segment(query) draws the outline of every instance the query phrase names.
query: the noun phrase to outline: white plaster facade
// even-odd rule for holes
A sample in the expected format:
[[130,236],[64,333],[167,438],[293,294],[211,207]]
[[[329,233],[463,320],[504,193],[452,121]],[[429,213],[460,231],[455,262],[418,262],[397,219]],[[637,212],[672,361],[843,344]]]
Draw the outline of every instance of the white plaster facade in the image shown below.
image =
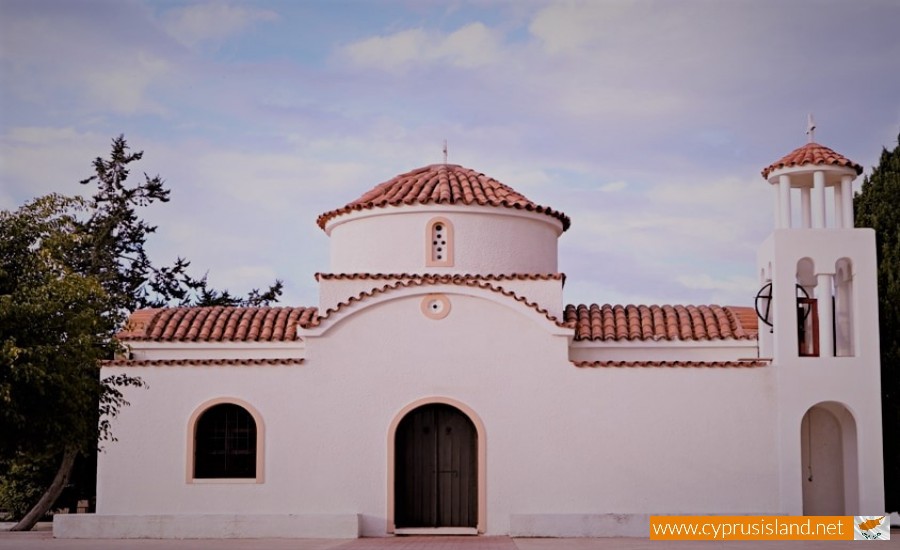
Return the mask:
[[[335,214],[322,224],[331,241],[331,273],[318,275],[321,291],[317,321],[297,328],[299,339],[268,340],[148,337],[129,340],[132,356],[104,367],[103,376],[127,373],[141,377],[149,388],[126,391],[130,403],[113,422],[116,440],[99,457],[96,515],[58,517],[53,530],[59,537],[334,537],[385,536],[402,531],[396,524],[397,429],[408,413],[427,403],[447,403],[468,418],[475,430],[477,520],[467,527],[430,525],[424,531],[533,536],[647,535],[649,514],[803,514],[807,457],[841,456],[819,478],[839,476],[843,515],[883,511],[880,412],[874,276],[874,242],[870,231],[849,228],[777,229],[760,249],[761,283],[773,280],[774,332],[761,322],[762,339],[710,335],[704,338],[579,338],[579,323],[568,319],[563,300],[563,278],[557,274],[557,240],[567,224],[557,213],[499,204],[419,203],[369,206]],[[824,267],[849,257],[853,267],[853,357],[797,357],[796,315],[794,285],[798,259],[808,257]],[[252,414],[257,426],[256,476],[239,479],[195,479],[192,473],[195,421],[212,403],[235,402]],[[452,262],[434,265],[428,224],[438,218],[452,225]],[[820,481],[806,499],[834,498],[836,483]],[[843,442],[838,455],[818,440],[837,437]],[[807,440],[800,436],[805,414],[819,405],[807,429]]]

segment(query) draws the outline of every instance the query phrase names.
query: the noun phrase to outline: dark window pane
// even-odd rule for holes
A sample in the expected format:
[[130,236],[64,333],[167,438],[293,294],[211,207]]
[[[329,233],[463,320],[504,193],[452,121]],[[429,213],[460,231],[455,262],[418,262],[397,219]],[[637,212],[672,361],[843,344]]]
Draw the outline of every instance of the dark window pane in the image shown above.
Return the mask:
[[203,413],[197,422],[195,436],[194,478],[256,478],[256,442],[257,434],[255,421],[248,411],[238,405],[230,404],[222,404],[211,407]]

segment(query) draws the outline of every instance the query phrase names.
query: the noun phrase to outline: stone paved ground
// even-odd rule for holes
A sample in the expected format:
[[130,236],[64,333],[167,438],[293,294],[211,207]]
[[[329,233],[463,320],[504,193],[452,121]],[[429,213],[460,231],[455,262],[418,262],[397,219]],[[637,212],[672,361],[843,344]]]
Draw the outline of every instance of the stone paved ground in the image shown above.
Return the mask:
[[[748,541],[721,542],[695,541],[654,541],[638,538],[554,539],[511,539],[507,537],[405,537],[371,538],[349,540],[293,539],[161,540],[139,539],[53,539],[50,530],[25,533],[0,532],[0,550],[663,550],[771,550],[781,548],[792,550],[859,550],[859,543],[852,541],[828,542],[814,541],[764,542]],[[900,549],[900,528],[892,530],[892,539],[887,542],[873,542],[872,550]]]
[[516,545],[510,537],[496,537],[488,536],[484,537],[464,536],[401,536],[399,537],[371,538],[357,539],[335,548],[335,550],[416,550],[424,549],[429,550],[518,550]]

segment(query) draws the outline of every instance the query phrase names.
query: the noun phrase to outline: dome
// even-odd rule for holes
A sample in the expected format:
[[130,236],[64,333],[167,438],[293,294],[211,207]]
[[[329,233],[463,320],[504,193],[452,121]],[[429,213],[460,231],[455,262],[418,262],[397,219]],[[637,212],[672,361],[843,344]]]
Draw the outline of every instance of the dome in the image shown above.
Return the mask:
[[810,142],[796,149],[779,160],[762,170],[762,176],[767,179],[770,173],[776,170],[790,167],[810,165],[827,165],[845,167],[855,170],[857,175],[861,174],[863,170],[862,166],[850,160],[829,148],[814,142]]
[[489,206],[518,209],[545,214],[560,220],[565,231],[570,225],[570,219],[563,213],[534,203],[524,196],[506,185],[477,171],[454,164],[435,164],[416,169],[400,175],[378,185],[354,201],[341,208],[321,214],[316,221],[323,230],[329,221],[335,217],[355,211],[391,206],[436,204]]

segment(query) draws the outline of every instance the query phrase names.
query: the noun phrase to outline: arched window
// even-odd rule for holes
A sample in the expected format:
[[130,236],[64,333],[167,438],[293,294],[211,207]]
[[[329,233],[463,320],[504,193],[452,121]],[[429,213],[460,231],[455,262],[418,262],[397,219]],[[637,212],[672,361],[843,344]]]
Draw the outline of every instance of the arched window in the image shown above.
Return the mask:
[[438,217],[430,220],[427,225],[426,232],[426,267],[449,267],[454,265],[453,256],[454,256],[453,227],[448,219],[442,217]]
[[203,412],[196,421],[194,433],[193,479],[226,479],[243,478],[258,479],[257,458],[257,424],[252,414],[246,409],[234,403],[220,403],[210,407]]
[[841,258],[836,262],[834,284],[834,312],[835,348],[837,356],[855,356],[854,342],[855,338],[853,316],[853,273],[852,262],[847,258]]
[[809,258],[801,258],[797,264],[796,301],[797,319],[798,353],[799,357],[816,357],[820,355],[819,307],[821,290],[817,290],[817,281],[814,262]]

